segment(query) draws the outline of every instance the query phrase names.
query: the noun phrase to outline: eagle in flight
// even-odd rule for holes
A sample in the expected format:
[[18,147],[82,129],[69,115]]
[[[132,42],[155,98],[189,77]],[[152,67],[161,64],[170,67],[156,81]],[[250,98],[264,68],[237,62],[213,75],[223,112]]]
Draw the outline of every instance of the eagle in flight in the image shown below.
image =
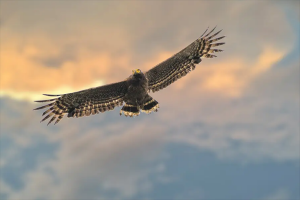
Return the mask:
[[117,106],[122,106],[125,101],[125,105],[120,109],[120,115],[124,114],[126,116],[138,116],[141,112],[150,113],[157,110],[159,106],[158,102],[149,95],[149,91],[156,92],[166,87],[178,79],[184,76],[191,71],[195,69],[195,65],[200,63],[202,58],[210,58],[217,57],[211,53],[220,52],[223,50],[212,48],[225,44],[223,43],[214,43],[224,37],[213,38],[221,32],[221,30],[213,34],[215,28],[205,35],[208,29],[196,40],[181,51],[144,73],[140,69],[132,70],[132,74],[126,80],[119,82],[72,93],[56,95],[43,94],[46,96],[55,96],[55,98],[46,100],[34,101],[37,102],[50,102],[49,104],[33,109],[37,110],[50,107],[42,115],[46,115],[41,121],[41,122],[51,117],[48,125],[55,120],[55,124],[61,120],[66,113],[68,117],[80,117],[92,115],[107,111],[112,110]]

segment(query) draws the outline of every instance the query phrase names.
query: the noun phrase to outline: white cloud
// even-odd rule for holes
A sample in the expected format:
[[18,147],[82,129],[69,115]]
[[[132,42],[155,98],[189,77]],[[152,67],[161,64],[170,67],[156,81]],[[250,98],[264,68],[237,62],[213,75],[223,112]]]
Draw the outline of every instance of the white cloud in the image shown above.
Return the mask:
[[151,189],[151,183],[148,179],[150,175],[155,176],[161,173],[161,165],[152,169],[148,167],[161,159],[163,139],[163,129],[156,127],[150,128],[146,131],[143,125],[126,129],[124,133],[109,136],[105,136],[103,131],[92,128],[90,132],[74,136],[76,131],[72,129],[68,132],[67,130],[63,132],[58,136],[51,139],[60,140],[60,147],[55,155],[56,159],[44,160],[39,162],[37,166],[37,170],[27,173],[23,178],[24,183],[26,183],[21,191],[9,193],[9,199],[18,199],[22,198],[33,199],[43,198],[50,199],[99,199],[99,196],[106,191],[113,191],[112,198],[131,197],[139,192],[144,192]]
[[283,188],[276,190],[274,193],[270,194],[260,200],[289,200],[290,198],[290,196],[289,191]]

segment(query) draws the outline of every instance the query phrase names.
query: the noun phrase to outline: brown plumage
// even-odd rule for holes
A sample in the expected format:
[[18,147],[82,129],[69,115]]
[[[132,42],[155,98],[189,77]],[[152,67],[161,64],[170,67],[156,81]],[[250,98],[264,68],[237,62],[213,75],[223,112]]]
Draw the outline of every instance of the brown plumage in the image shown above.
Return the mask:
[[225,44],[223,43],[213,43],[225,37],[213,38],[222,31],[212,34],[215,28],[205,35],[208,29],[201,35],[201,37],[173,56],[144,73],[139,69],[133,71],[132,75],[124,81],[67,94],[57,95],[44,95],[57,97],[55,98],[47,100],[35,101],[38,102],[50,102],[49,104],[36,108],[35,110],[46,108],[49,108],[42,114],[46,116],[41,120],[43,121],[51,117],[49,124],[55,120],[54,124],[58,123],[66,113],[68,117],[79,117],[92,115],[107,111],[112,110],[117,106],[121,106],[125,101],[125,105],[121,108],[120,116],[123,112],[125,115],[130,117],[139,115],[140,111],[148,113],[155,111],[159,108],[158,102],[152,98],[149,94],[150,91],[155,92],[164,88],[196,68],[194,67],[201,62],[201,58],[211,58],[216,57],[213,53],[222,51],[222,50],[212,48]]

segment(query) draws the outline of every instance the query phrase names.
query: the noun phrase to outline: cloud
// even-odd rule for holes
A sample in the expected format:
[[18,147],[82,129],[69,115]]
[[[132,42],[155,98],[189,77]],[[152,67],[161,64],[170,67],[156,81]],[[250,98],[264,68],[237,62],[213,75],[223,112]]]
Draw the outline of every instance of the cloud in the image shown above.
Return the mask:
[[[143,123],[132,127],[121,121],[113,127],[106,119],[106,125],[102,126],[102,129],[81,122],[73,127],[65,126],[59,127],[56,134],[52,134],[50,130],[36,129],[31,128],[21,135],[6,132],[0,137],[12,138],[16,141],[21,141],[21,137],[30,138],[31,143],[20,148],[15,147],[16,143],[12,144],[7,148],[5,148],[1,151],[5,154],[2,170],[6,170],[8,165],[16,167],[16,160],[21,161],[18,168],[22,176],[18,177],[23,185],[21,189],[1,190],[1,192],[7,194],[9,199],[18,199],[22,198],[33,199],[45,198],[54,199],[91,199],[131,197],[141,192],[146,192],[151,189],[152,183],[149,177],[156,177],[163,173],[163,164],[161,163],[164,155],[162,145],[164,142],[163,136],[164,128],[160,126],[148,127]],[[31,165],[36,166],[28,171],[23,171],[27,161],[21,153],[33,148],[42,142],[34,139],[42,136],[45,143],[43,147],[37,146],[36,152],[43,152],[43,148],[50,144],[57,144],[53,155],[41,156],[37,156],[39,159],[31,161]],[[11,148],[16,149],[16,153],[8,158],[7,152],[12,152]],[[149,165],[154,166],[152,170]],[[119,129],[120,133],[116,133]]]
[[[165,106],[155,115],[143,115],[133,120],[116,116],[119,111],[113,111],[99,115],[77,119],[66,119],[57,126],[52,126],[45,128],[45,124],[36,124],[39,120],[39,114],[27,109],[33,104],[6,99],[5,104],[0,103],[6,109],[1,109],[1,116],[5,116],[1,121],[1,137],[10,137],[21,149],[11,145],[4,152],[12,152],[11,148],[17,150],[9,157],[1,157],[4,161],[4,166],[13,166],[17,164],[15,160],[21,159],[19,164],[22,168],[22,159],[28,158],[27,154],[21,156],[22,152],[40,142],[33,139],[42,136],[48,143],[59,144],[52,156],[36,161],[33,168],[21,174],[20,178],[24,185],[21,190],[13,190],[9,194],[9,199],[18,199],[22,197],[33,199],[49,197],[53,199],[70,198],[74,199],[115,198],[128,198],[151,191],[156,181],[163,177],[167,180],[174,181],[174,177],[165,176],[164,164],[167,160],[168,153],[162,147],[168,144],[182,144],[191,146],[214,153],[218,158],[235,162],[258,163],[272,160],[277,162],[294,161],[299,160],[299,134],[298,118],[299,98],[294,98],[299,86],[293,83],[299,81],[297,63],[290,72],[280,68],[270,70],[262,76],[256,77],[256,84],[246,90],[243,97],[235,98],[217,98],[213,93],[207,94],[203,97],[195,97],[189,92],[185,99],[180,98],[181,94],[173,95],[173,103],[168,105],[169,100],[165,98],[160,99],[161,104]],[[32,115],[26,123],[17,122],[21,117],[24,121],[30,111]],[[21,113],[20,117],[13,117],[14,112]],[[23,125],[21,127],[13,129],[15,123]],[[189,104],[181,105],[180,101],[188,101]],[[177,104],[176,111],[171,109]],[[36,151],[42,152],[40,146]],[[285,92],[283,97],[281,91]]]
[[261,199],[264,200],[279,200],[286,199],[286,200],[290,199],[289,191],[285,189],[278,189],[278,190],[274,192],[274,193],[267,196]]
[[299,113],[299,80],[299,70],[296,61],[288,72],[283,68],[279,68],[271,70],[263,75],[256,77],[255,84],[250,87],[245,88],[243,96],[238,98],[219,98],[214,95],[204,93],[206,97],[194,97],[194,99],[189,99],[189,96],[185,96],[189,100],[189,104],[176,104],[183,105],[176,108],[176,113],[166,114],[168,118],[172,118],[176,123],[175,127],[172,131],[170,139],[179,142],[185,141],[190,144],[198,147],[202,149],[209,149],[222,158],[237,158],[241,160],[261,161],[266,158],[274,159],[278,161],[294,160],[299,158],[299,127],[298,122],[300,118]]
[[[11,90],[1,90],[0,93],[0,97],[7,97],[5,96],[11,97],[17,100],[25,100],[33,102],[39,99],[48,99],[48,97],[42,96],[41,93],[32,91],[21,91],[19,92]],[[70,93],[75,90],[73,89],[75,88],[71,87],[64,85],[66,86],[61,86],[53,90],[48,90],[47,92],[43,92],[43,93],[54,94],[63,94]],[[95,82],[86,86],[80,88],[80,87],[74,89],[79,91],[82,90],[89,88],[98,87],[104,85],[104,82],[102,81],[95,81]]]
[[[293,38],[296,37],[286,19],[284,13],[276,3],[264,2],[255,3],[251,2],[242,2],[227,4],[220,2],[190,2],[186,3],[176,2],[170,6],[163,2],[159,3],[147,2],[129,2],[116,5],[108,2],[98,3],[92,2],[86,3],[76,2],[73,9],[68,9],[69,2],[30,2],[25,5],[24,3],[4,2],[1,16],[3,20],[1,32],[1,71],[0,83],[3,95],[15,98],[35,99],[35,93],[43,93],[67,86],[71,88],[70,92],[87,87],[94,82],[100,79],[107,83],[115,82],[127,78],[132,68],[141,68],[144,72],[180,50],[195,39],[203,32],[207,25],[221,23],[220,28],[224,28],[223,34],[227,35],[225,48],[225,52],[220,53],[218,58],[210,61],[204,60],[198,67],[214,68],[213,74],[209,76],[210,71],[201,77],[207,81],[201,82],[197,76],[189,76],[189,80],[202,84],[201,87],[217,92],[228,91],[229,96],[238,96],[244,86],[252,83],[246,82],[247,78],[242,82],[237,78],[242,72],[244,76],[250,76],[249,72],[258,75],[271,67],[273,63],[282,58],[293,47]],[[173,87],[183,88],[188,81],[183,79]],[[199,25],[199,19],[208,19],[207,24]],[[217,16],[223,16],[230,17],[230,22],[223,19],[218,19]],[[249,12],[254,9],[258,13],[254,16]],[[31,29],[23,25],[30,21]],[[60,20],[53,20],[54,12]],[[36,12],[34,8],[38,8],[44,12]],[[209,10],[213,10],[216,15],[211,15]],[[240,18],[246,19],[242,24],[239,20]],[[123,8],[125,7],[130,7],[130,12]],[[170,10],[168,16],[165,15],[166,10]],[[186,10],[193,14],[185,15]],[[36,17],[41,20],[31,20]],[[107,12],[113,8],[114,12]],[[155,14],[149,11],[156,10]],[[271,12],[273,15],[264,15]]]
[[0,180],[0,189],[1,187],[0,193],[0,197],[4,199],[7,199],[7,196],[13,192],[11,191],[13,191],[11,187],[4,182],[5,181]]

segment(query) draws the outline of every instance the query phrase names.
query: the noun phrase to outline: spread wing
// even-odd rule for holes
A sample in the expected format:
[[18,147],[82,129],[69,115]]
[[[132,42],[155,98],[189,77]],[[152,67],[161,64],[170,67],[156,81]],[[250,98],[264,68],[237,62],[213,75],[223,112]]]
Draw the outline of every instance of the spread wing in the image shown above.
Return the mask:
[[195,69],[195,65],[201,62],[201,57],[210,58],[217,57],[211,53],[217,52],[221,52],[223,50],[217,49],[212,48],[218,46],[225,44],[223,43],[213,43],[225,37],[224,36],[217,38],[213,38],[221,32],[221,30],[211,35],[215,28],[207,34],[203,36],[207,31],[207,30],[203,33],[201,37],[192,43],[184,49],[178,53],[161,63],[156,66],[147,72],[145,74],[148,80],[148,89],[153,92],[157,91],[166,87],[181,77],[184,76],[192,70]]
[[42,114],[47,116],[43,118],[41,122],[51,117],[52,117],[48,124],[49,124],[56,119],[55,124],[61,120],[66,113],[68,117],[79,117],[92,115],[114,109],[114,107],[119,106],[123,104],[123,99],[127,91],[127,82],[125,81],[107,85],[89,89],[67,94],[59,95],[50,95],[44,94],[47,96],[56,96],[56,98],[51,99],[47,100],[35,101],[38,102],[52,102],[44,106],[39,107],[33,110],[37,110],[49,107],[51,107]]

